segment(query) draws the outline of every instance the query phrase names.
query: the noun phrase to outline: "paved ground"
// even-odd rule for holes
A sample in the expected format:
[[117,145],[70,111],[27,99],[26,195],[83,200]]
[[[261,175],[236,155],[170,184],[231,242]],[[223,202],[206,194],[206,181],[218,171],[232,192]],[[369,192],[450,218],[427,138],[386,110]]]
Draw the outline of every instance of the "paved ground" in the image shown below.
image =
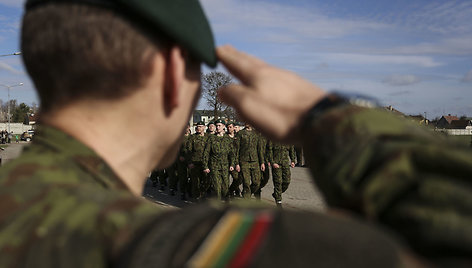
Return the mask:
[[[312,179],[308,168],[296,167],[292,169],[292,180],[288,190],[282,195],[284,208],[291,209],[300,210],[317,211],[324,210],[325,204],[321,196],[315,186]],[[143,195],[148,199],[162,206],[171,208],[174,207],[185,207],[191,205],[193,202],[180,200],[179,192],[175,196],[171,196],[168,187],[164,192],[159,191],[157,187],[153,187],[150,181],[148,180],[145,186]],[[262,190],[262,201],[270,205],[275,206],[274,200],[271,195],[273,192],[273,184],[271,178],[269,182]]]
[[2,164],[3,165],[12,160],[16,158],[20,155],[22,150],[25,145],[30,144],[26,142],[20,142],[20,143],[0,144],[0,148],[4,148],[4,150],[0,150],[1,165]]
[[[292,180],[288,190],[282,195],[284,208],[300,210],[319,211],[325,209],[325,204],[315,186],[312,179],[308,168],[296,167],[292,169]],[[193,204],[193,202],[180,200],[179,192],[176,196],[171,196],[168,190],[161,192],[157,188],[153,187],[150,181],[148,180],[144,188],[143,195],[146,198],[164,207],[172,208],[185,207]],[[18,143],[13,143],[6,145],[0,144],[0,148],[4,148],[4,150],[0,150],[0,157],[2,160],[1,164],[4,164],[19,156],[23,148],[29,144],[26,142],[22,142]],[[262,190],[262,202],[275,206],[274,200],[271,195],[273,192],[273,184],[271,178],[269,182]]]

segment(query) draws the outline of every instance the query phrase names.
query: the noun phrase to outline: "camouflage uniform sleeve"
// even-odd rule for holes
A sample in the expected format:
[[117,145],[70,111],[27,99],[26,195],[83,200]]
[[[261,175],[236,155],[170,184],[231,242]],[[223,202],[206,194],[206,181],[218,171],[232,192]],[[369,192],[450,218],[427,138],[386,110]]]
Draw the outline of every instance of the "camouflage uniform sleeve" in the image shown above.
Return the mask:
[[192,162],[193,146],[193,144],[194,136],[192,135],[191,134],[186,144],[186,161],[188,164]]
[[190,152],[191,152],[190,148],[192,136],[190,134],[185,141],[186,142],[182,145],[184,146],[183,151],[183,155],[185,159],[185,163],[188,165],[189,164],[191,159],[191,155]]
[[239,155],[240,151],[241,136],[238,131],[238,133],[236,135],[235,149],[235,153],[234,157],[235,161],[235,165],[239,165],[240,163]]
[[294,163],[297,161],[295,161],[296,157],[295,150],[293,145],[289,146],[289,151],[290,161]]
[[317,185],[323,193],[328,205],[352,210],[369,220],[386,226],[406,240],[413,249],[428,257],[440,258],[449,251],[464,256],[472,256],[472,236],[463,234],[472,234],[472,224],[470,224],[470,213],[472,209],[472,189],[470,177],[472,173],[472,152],[469,148],[461,147],[427,129],[385,111],[369,109],[347,105],[343,107],[333,108],[311,122],[304,133],[304,148]]
[[234,151],[233,140],[228,135],[226,138],[228,141],[228,146],[229,150],[228,155],[228,162],[230,167],[234,167]]
[[259,165],[262,165],[265,161],[265,153],[264,138],[261,136],[259,136],[257,146],[257,150],[259,161]]
[[209,137],[206,142],[205,147],[203,153],[202,159],[203,169],[209,169],[209,163],[210,153],[211,149],[212,137]]

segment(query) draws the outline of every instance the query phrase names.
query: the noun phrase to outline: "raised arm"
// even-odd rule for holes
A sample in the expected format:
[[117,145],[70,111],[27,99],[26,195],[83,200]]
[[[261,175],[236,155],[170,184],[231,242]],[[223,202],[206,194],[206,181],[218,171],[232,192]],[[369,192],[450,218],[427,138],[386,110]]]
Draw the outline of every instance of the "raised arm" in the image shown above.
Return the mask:
[[[371,221],[382,224],[404,238],[412,248],[426,256],[441,258],[453,252],[465,258],[472,255],[472,236],[464,235],[471,233],[470,214],[472,210],[472,151],[468,148],[461,148],[428,130],[420,127],[380,109],[370,109],[349,104],[347,100],[343,104],[316,109],[324,106],[327,94],[315,86],[292,73],[270,66],[259,60],[227,46],[218,49],[218,55],[223,63],[243,84],[228,86],[219,92],[223,100],[236,108],[239,114],[263,133],[278,141],[302,141],[316,182],[330,206],[348,209]],[[310,116],[309,111],[317,111],[316,116]],[[275,93],[279,98],[271,98]],[[301,129],[292,133],[291,129]]]

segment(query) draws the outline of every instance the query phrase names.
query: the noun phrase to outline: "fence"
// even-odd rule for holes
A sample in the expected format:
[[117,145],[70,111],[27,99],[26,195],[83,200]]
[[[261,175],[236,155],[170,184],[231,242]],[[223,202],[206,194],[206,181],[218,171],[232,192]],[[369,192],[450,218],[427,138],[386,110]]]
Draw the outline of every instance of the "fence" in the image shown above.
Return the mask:
[[[10,131],[14,133],[12,134],[21,134],[26,131],[32,129],[32,126],[30,125],[25,125],[21,123],[11,123],[10,126]],[[8,123],[0,123],[0,131],[4,130],[8,130]]]

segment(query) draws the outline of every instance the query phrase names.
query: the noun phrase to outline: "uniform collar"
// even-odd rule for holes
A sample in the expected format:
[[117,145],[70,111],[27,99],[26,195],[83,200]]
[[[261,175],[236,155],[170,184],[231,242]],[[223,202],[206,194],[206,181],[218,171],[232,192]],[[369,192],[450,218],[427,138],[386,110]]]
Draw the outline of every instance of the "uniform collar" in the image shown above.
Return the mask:
[[39,148],[43,150],[53,151],[73,160],[79,166],[90,174],[100,184],[107,188],[131,191],[114,172],[106,162],[94,151],[73,137],[58,129],[50,126],[43,125],[37,127],[35,132],[34,141],[29,149],[34,150]]

